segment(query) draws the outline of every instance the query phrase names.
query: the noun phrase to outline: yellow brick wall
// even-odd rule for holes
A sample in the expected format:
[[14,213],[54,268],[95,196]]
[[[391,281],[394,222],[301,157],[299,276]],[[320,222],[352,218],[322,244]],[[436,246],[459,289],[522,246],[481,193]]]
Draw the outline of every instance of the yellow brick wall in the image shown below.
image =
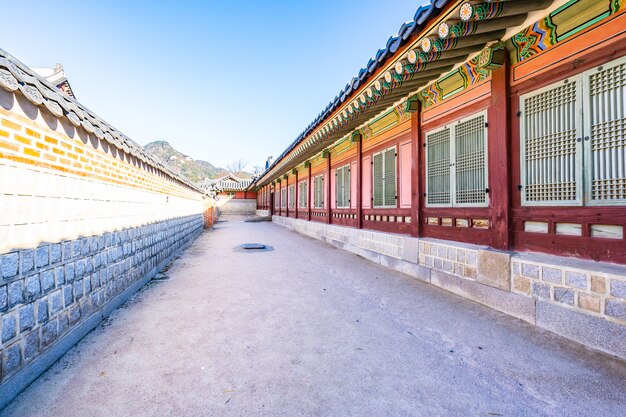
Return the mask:
[[43,107],[36,107],[19,95],[0,90],[0,214],[0,253],[33,246],[41,242],[52,242],[132,227],[166,219],[202,213],[206,203],[201,193],[185,185],[163,171],[151,166],[90,134],[81,127],[73,127],[66,118],[57,119]]

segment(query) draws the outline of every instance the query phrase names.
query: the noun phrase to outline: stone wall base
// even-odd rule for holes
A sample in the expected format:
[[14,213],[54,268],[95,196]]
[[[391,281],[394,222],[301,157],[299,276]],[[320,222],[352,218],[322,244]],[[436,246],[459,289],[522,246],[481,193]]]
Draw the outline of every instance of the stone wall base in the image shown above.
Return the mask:
[[255,199],[239,199],[231,198],[233,199],[222,200],[218,202],[219,214],[224,214],[255,215],[257,203]]
[[270,216],[270,210],[263,210],[257,209],[256,211],[256,215],[258,216],[267,217],[265,216]]
[[0,256],[1,272],[4,278],[0,283],[0,316],[2,327],[0,395],[0,411],[22,391],[114,310],[144,285],[176,256],[179,251],[191,243],[203,230],[203,215],[191,216],[163,221],[140,227],[52,244],[42,244],[37,248],[8,253]]
[[367,259],[540,327],[587,346],[626,360],[626,267],[617,265],[539,254],[495,251],[483,246],[425,238],[418,238],[351,228],[277,216],[273,216],[274,223],[349,251]]

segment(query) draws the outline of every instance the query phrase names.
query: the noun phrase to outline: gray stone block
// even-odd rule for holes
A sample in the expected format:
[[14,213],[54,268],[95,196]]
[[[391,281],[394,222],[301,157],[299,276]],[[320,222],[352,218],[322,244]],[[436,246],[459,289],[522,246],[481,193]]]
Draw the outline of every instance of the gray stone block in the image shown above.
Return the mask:
[[59,288],[64,285],[65,281],[65,271],[64,267],[60,266],[62,267],[57,267],[54,272],[55,276],[55,285],[58,289]]
[[83,280],[84,294],[86,295],[90,293],[91,291],[91,276],[86,276]]
[[545,267],[543,269],[543,280],[546,281],[554,283],[561,284],[562,282],[562,272],[560,269]]
[[0,286],[0,312],[5,312],[8,308],[8,287],[9,286],[5,285],[4,286]]
[[2,362],[3,366],[3,376],[11,374],[19,368],[21,364],[21,353],[19,343],[15,343],[5,349],[3,353],[3,358]]
[[477,262],[477,258],[476,253],[470,251],[466,253],[466,263],[467,265],[476,266]]
[[40,277],[41,289],[44,294],[55,288],[55,280],[54,273],[52,269],[50,269],[40,273]]
[[91,274],[89,273],[93,272],[93,259],[90,255],[89,257],[85,258],[85,270],[86,274]]
[[48,318],[48,300],[44,298],[37,301],[37,323],[40,324],[47,322]]
[[626,360],[626,343],[622,342],[626,339],[626,327],[609,321],[603,318],[583,313],[577,310],[560,306],[556,304],[537,300],[537,320],[536,324],[541,327],[583,344],[617,356]]
[[27,330],[32,329],[35,325],[35,303],[31,303],[26,305],[19,309],[19,322],[20,332],[23,332]]
[[31,249],[27,249],[20,252],[21,258],[21,275],[25,275],[33,270],[34,268],[35,251]]
[[72,246],[72,258],[76,258],[80,256],[81,252],[81,248],[80,239],[79,241],[78,239],[71,242]]
[[74,285],[70,284],[63,287],[63,297],[64,307],[68,307],[70,305],[74,302],[73,291],[73,286]]
[[72,246],[71,242],[67,241],[63,242],[62,241],[61,247],[62,245],[62,257],[63,261],[66,261],[72,259]]
[[532,294],[535,298],[550,299],[550,289],[549,285],[537,282],[533,282],[532,285]]
[[0,256],[0,278],[12,278],[18,274],[19,256],[19,252],[12,252]]
[[574,295],[575,297],[574,291],[572,291],[567,288],[559,287],[554,287],[554,300],[561,303],[573,306],[574,304]]
[[25,283],[24,298],[27,302],[35,299],[39,297],[41,292],[41,288],[38,274],[25,278]]
[[539,278],[539,267],[535,265],[529,264],[524,263],[523,265],[522,263],[522,275],[526,277],[537,279]]
[[533,298],[487,286],[476,281],[463,278],[448,274],[440,271],[432,270],[430,279],[431,283],[456,294],[510,315],[531,323],[535,323],[535,301]]
[[74,282],[74,297],[77,301],[78,300],[83,296],[83,280],[76,280],[78,281]]
[[80,311],[80,307],[77,305],[75,305],[71,307],[69,314],[69,321],[71,325],[73,325],[79,321],[81,316]]
[[39,346],[39,337],[37,331],[33,331],[26,336],[22,339],[22,346],[24,362],[28,362],[36,357],[38,352]]
[[585,274],[579,272],[571,271],[567,271],[565,277],[566,284],[577,288],[586,289],[587,287],[587,278]]
[[19,280],[13,282],[9,284],[8,289],[8,300],[9,308],[11,308],[18,304],[23,303],[24,299],[24,280]]
[[49,295],[49,312],[50,316],[55,316],[58,312],[62,310],[63,306],[62,299],[62,291],[59,289]]
[[49,265],[49,250],[48,246],[41,246],[36,249],[35,262],[36,267],[40,268]]
[[610,287],[610,292],[612,296],[626,299],[626,281],[623,281],[611,280]]
[[41,333],[41,343],[42,347],[48,346],[54,342],[57,338],[58,334],[58,320],[54,319],[47,323],[42,326]]
[[15,314],[6,314],[2,316],[2,344],[13,338],[17,335],[17,319]]
[[607,300],[605,308],[605,314],[609,316],[614,317],[626,321],[626,302],[619,300],[611,299]]
[[419,245],[419,241],[417,238],[405,237],[403,240],[402,255],[402,259],[405,261],[417,264],[418,263]]
[[63,335],[69,328],[69,318],[68,313],[65,312],[60,314],[58,319],[59,321],[59,326],[58,331],[59,337]]
[[72,282],[75,278],[75,264],[73,263],[67,263],[65,266],[65,278],[66,282]]
[[86,264],[84,259],[78,259],[75,263],[76,266],[75,270],[76,276],[77,278],[81,278],[85,275],[86,269]]
[[54,244],[50,245],[50,264],[55,264],[61,262],[62,258],[62,253],[61,244]]
[[88,238],[82,238],[80,239],[81,251],[81,255],[84,256],[88,255],[90,251],[90,247],[89,240]]

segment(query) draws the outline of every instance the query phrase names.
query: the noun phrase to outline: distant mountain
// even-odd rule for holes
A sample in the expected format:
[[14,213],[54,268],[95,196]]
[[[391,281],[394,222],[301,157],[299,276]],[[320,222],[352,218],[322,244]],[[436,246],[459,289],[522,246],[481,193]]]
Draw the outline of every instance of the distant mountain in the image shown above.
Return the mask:
[[191,181],[199,185],[208,180],[218,178],[228,173],[227,169],[217,167],[206,161],[200,160],[196,160],[176,150],[166,141],[154,141],[145,145],[143,149],[160,159],[163,163],[171,169],[182,174]]

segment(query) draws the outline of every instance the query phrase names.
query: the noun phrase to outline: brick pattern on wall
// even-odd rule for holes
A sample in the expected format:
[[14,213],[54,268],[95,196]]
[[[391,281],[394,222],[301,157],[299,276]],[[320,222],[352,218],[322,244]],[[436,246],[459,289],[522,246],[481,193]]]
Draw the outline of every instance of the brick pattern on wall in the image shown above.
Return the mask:
[[163,172],[116,148],[81,128],[77,128],[67,123],[58,122],[56,131],[47,126],[0,107],[0,159],[39,168],[87,178],[94,181],[100,181],[189,198],[193,198],[198,192],[183,185]]
[[602,317],[606,319],[626,325],[626,275],[616,275],[603,272],[564,266],[557,263],[537,262],[525,259],[513,258],[511,263],[512,291],[518,293],[531,296],[539,300],[551,302],[564,307],[576,309],[586,313]]
[[441,243],[425,242],[419,242],[419,263],[429,268],[445,272],[465,278],[476,279],[477,275],[477,260],[478,250]]
[[6,253],[0,256],[0,381],[4,382],[56,343],[70,331],[78,326],[96,312],[100,311],[118,295],[199,234],[203,227],[203,216],[198,214],[119,231],[52,244],[43,244],[35,248]]

